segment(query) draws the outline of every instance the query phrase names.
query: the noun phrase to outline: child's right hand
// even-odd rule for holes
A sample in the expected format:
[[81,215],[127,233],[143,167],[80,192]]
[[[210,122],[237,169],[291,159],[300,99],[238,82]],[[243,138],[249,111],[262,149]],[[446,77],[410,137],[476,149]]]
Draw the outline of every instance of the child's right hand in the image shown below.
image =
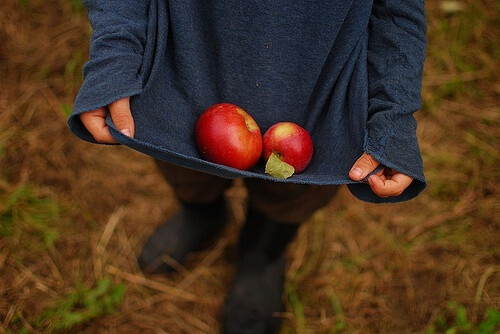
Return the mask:
[[130,137],[134,137],[134,121],[131,114],[130,107],[130,97],[125,97],[112,103],[107,106],[80,114],[80,118],[83,124],[98,143],[116,143],[116,140],[111,135],[105,121],[108,113],[109,112],[114,123],[119,130],[124,134]]

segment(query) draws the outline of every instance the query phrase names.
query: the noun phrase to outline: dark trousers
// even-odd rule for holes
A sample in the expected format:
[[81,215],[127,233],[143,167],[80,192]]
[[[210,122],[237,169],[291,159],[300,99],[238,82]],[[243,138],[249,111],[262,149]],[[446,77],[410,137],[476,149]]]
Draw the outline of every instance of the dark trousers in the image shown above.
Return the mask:
[[[325,186],[281,183],[260,179],[248,178],[243,180],[248,191],[249,206],[276,221],[284,223],[300,223],[308,219],[314,212],[323,207],[330,201],[340,186]],[[159,170],[170,185],[179,200],[189,203],[208,203],[216,201],[231,184],[232,180],[223,178],[155,160]]]

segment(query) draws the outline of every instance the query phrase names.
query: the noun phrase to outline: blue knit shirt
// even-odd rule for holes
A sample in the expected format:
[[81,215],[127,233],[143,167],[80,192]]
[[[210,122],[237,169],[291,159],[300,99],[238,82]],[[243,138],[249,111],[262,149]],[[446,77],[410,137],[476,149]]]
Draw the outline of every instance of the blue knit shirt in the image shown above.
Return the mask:
[[[279,181],[264,173],[264,162],[260,163],[250,171],[242,171],[202,160],[196,149],[193,133],[196,120],[204,110],[215,103],[228,102],[240,106],[254,117],[263,132],[277,121],[297,122],[311,133],[316,148],[311,163],[305,171],[281,182],[312,184],[346,184],[356,197],[369,202],[394,202],[412,199],[426,187],[413,113],[421,107],[421,81],[426,44],[426,26],[423,0],[172,0],[84,0],[93,30],[89,60],[84,68],[84,81],[75,102],[74,111],[69,120],[70,129],[79,137],[90,142],[95,142],[78,117],[80,113],[104,106],[122,97],[131,96],[131,107],[136,129],[134,138],[126,137],[117,130],[109,117],[107,121],[112,134],[118,142],[151,156],[175,164],[228,178],[255,177]],[[375,195],[366,183],[352,181],[347,174],[364,150],[384,165],[412,177],[414,181],[400,196],[383,199]]]

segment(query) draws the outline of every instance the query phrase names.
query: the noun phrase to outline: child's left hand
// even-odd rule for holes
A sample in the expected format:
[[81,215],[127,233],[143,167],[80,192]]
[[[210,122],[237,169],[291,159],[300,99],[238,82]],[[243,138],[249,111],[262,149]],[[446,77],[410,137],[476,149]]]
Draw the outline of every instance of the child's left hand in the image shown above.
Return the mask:
[[[401,195],[406,188],[410,185],[414,178],[411,177],[389,168],[385,168],[372,175],[368,179],[368,183],[375,194],[383,198]],[[354,164],[349,173],[350,178],[356,181],[361,181],[379,165],[380,163],[367,153],[365,152]]]

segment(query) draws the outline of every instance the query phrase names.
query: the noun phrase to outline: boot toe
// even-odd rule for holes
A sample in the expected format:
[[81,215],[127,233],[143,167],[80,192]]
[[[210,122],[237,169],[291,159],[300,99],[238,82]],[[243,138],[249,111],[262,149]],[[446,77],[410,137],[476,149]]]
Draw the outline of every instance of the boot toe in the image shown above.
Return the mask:
[[[198,251],[206,247],[211,240],[222,231],[227,222],[226,208],[225,204],[222,200],[221,203],[217,203],[209,205],[190,205],[184,204],[177,213],[165,222],[159,227],[155,231],[146,241],[137,260],[142,271],[148,273],[169,273],[176,270],[171,264],[176,263],[182,264],[187,254],[191,252]],[[169,258],[169,262],[164,260]]]
[[284,279],[284,260],[281,256],[277,261],[259,268],[258,261],[244,261],[237,276],[232,289],[226,300],[224,311],[223,328],[223,333],[228,334],[266,334],[277,333],[281,325],[281,318],[274,313],[284,311],[284,304],[282,298]]

